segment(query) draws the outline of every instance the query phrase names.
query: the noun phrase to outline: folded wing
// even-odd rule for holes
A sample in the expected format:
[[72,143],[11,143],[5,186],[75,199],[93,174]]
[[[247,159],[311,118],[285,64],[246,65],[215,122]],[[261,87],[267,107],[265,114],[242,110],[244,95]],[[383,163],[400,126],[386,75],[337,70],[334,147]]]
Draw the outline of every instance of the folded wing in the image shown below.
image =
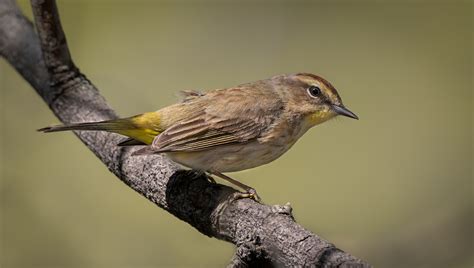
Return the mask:
[[152,145],[137,154],[144,153],[180,152],[187,151],[200,151],[209,149],[216,146],[249,142],[258,139],[262,134],[273,122],[279,118],[280,114],[283,110],[283,104],[277,94],[273,92],[250,92],[252,88],[239,87],[229,89],[212,91],[203,96],[184,103],[181,105],[190,105],[193,112],[187,119],[176,123],[168,128],[154,139]]

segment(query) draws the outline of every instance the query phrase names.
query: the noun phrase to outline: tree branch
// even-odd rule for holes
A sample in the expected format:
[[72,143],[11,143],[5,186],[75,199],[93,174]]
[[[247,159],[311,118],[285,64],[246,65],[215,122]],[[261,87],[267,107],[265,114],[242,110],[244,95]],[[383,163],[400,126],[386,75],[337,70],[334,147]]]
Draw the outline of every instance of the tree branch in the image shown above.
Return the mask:
[[[124,183],[156,204],[192,226],[205,235],[234,243],[238,247],[229,267],[267,266],[356,267],[370,267],[366,263],[338,249],[333,245],[295,223],[289,206],[268,206],[249,199],[234,200],[235,190],[227,186],[210,183],[204,175],[191,171],[179,170],[176,165],[162,155],[130,157],[131,153],[134,149],[115,146],[122,139],[119,135],[102,132],[78,132],[74,132],[88,148]],[[55,0],[32,0],[33,13],[39,37],[35,34],[32,24],[22,14],[13,0],[0,0],[0,53],[32,86],[50,107],[53,112],[63,123],[106,120],[118,117],[94,86],[75,66],[71,58],[64,33],[61,26]]]

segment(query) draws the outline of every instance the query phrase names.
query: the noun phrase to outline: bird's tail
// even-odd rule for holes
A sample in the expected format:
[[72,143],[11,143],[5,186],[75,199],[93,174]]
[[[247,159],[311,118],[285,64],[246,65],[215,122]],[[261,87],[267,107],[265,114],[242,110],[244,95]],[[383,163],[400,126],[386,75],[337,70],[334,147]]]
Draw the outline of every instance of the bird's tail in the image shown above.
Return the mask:
[[160,124],[159,115],[152,113],[143,114],[132,117],[96,122],[75,123],[62,125],[51,126],[38,129],[38,131],[47,133],[48,132],[54,132],[74,130],[97,131],[106,131],[121,134],[130,137],[131,139],[139,141],[146,144],[151,144],[154,138],[162,131],[159,126]]
[[111,131],[124,129],[125,125],[122,123],[126,122],[119,122],[123,119],[119,119],[117,120],[112,120],[96,122],[76,123],[61,125],[50,126],[38,129],[39,132],[56,132],[74,130],[84,130],[107,131]]

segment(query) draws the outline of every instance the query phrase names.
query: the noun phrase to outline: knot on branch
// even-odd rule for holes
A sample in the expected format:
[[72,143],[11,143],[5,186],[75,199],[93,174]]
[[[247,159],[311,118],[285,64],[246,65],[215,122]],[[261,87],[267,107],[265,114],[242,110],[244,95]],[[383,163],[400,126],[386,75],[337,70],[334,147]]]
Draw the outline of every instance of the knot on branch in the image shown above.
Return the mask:
[[284,205],[273,205],[272,208],[272,213],[279,214],[287,215],[294,219],[292,212],[293,210],[291,206],[290,202],[288,202]]

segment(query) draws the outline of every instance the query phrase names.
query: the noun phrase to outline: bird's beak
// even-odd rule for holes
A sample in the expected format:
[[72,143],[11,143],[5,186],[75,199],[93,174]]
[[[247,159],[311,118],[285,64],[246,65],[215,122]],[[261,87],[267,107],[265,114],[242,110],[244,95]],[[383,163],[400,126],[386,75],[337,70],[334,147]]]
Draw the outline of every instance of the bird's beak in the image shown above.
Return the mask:
[[333,110],[339,115],[341,115],[349,117],[357,120],[359,119],[358,116],[345,107],[341,105],[332,105]]

